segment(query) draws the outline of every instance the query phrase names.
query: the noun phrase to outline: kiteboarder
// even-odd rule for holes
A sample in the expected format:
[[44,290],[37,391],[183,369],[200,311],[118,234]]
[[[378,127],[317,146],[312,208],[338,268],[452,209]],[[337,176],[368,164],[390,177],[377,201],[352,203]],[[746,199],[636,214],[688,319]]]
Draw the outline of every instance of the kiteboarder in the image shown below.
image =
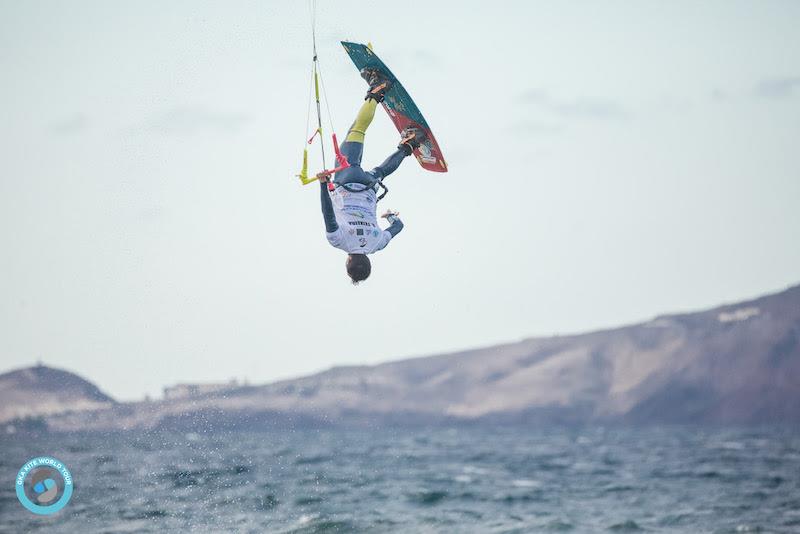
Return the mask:
[[385,229],[381,229],[376,218],[377,189],[383,179],[396,170],[405,157],[411,155],[424,139],[424,133],[418,128],[410,127],[401,132],[401,141],[396,150],[380,165],[368,172],[360,168],[366,131],[373,119],[377,105],[382,101],[391,84],[389,78],[376,69],[362,69],[361,74],[370,86],[364,101],[341,147],[341,152],[346,158],[350,166],[334,174],[332,192],[328,186],[330,173],[323,172],[317,175],[320,183],[322,212],[324,218],[327,240],[331,245],[348,253],[345,269],[354,285],[368,278],[371,272],[371,263],[367,255],[383,249],[404,228],[398,212],[389,210],[381,216],[391,224]]

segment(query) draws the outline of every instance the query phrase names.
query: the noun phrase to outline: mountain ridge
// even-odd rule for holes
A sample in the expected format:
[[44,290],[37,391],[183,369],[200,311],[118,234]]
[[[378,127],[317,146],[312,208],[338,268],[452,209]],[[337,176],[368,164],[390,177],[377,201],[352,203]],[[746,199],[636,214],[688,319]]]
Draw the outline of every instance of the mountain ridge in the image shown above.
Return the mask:
[[75,374],[68,371],[39,364],[33,367],[12,370],[0,375],[0,421],[57,414],[68,411],[76,411],[91,410],[110,407],[116,404],[115,400],[100,390],[97,386]]
[[646,322],[584,333],[525,339],[516,342],[369,365],[335,366],[319,373],[260,385],[210,389],[195,388],[197,392],[169,399],[108,405],[85,410],[72,410],[44,415],[49,428],[131,429],[181,425],[219,427],[264,425],[276,422],[299,421],[321,424],[360,422],[480,421],[485,420],[534,422],[713,423],[800,423],[800,284],[782,291],[741,302],[728,303],[701,311],[660,315]]

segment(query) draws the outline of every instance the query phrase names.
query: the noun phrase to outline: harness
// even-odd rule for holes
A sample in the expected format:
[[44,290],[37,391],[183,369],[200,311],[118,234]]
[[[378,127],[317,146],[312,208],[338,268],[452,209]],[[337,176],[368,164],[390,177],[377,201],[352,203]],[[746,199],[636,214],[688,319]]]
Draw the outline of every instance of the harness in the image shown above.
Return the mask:
[[371,188],[376,190],[380,188],[384,190],[377,198],[376,203],[384,198],[388,192],[388,188],[383,183],[381,178],[373,178],[370,184],[363,184],[359,182],[354,182],[342,184],[336,184],[335,187],[341,187],[352,193],[362,192]]

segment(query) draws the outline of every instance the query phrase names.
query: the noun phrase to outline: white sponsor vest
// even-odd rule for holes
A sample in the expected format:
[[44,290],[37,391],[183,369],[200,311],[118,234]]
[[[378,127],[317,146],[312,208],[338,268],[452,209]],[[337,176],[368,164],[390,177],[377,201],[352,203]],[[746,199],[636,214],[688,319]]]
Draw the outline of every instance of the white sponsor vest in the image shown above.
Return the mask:
[[370,254],[381,250],[388,244],[392,237],[391,233],[386,230],[382,230],[378,225],[376,215],[377,196],[373,188],[369,188],[363,191],[355,192],[348,191],[343,187],[336,187],[331,196],[337,223],[339,227],[335,232],[325,234],[330,244],[335,247],[350,253]]

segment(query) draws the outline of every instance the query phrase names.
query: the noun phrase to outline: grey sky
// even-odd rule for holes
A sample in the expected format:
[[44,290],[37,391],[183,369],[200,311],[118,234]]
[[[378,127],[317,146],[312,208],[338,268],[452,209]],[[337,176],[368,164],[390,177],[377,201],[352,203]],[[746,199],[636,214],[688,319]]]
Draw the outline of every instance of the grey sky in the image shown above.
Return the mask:
[[[308,12],[305,2],[0,2],[0,143],[0,356],[3,370],[37,360],[77,371],[120,398],[135,398],[177,381],[213,381],[237,377],[262,382],[347,363],[367,363],[545,335],[605,327],[760,294],[800,281],[800,31],[800,2],[411,2],[396,10],[386,3],[321,2],[318,15],[319,51],[336,129],[343,136],[361,100],[365,86],[337,41],[369,41],[410,91],[433,127],[452,171],[444,176],[427,173],[409,160],[388,180],[391,192],[384,205],[400,210],[407,228],[390,247],[373,258],[373,277],[357,289],[347,284],[343,255],[325,242],[316,187],[301,187],[293,176],[299,170],[306,122],[310,44]],[[367,137],[365,164],[378,163],[392,151],[398,135],[380,109]]]

